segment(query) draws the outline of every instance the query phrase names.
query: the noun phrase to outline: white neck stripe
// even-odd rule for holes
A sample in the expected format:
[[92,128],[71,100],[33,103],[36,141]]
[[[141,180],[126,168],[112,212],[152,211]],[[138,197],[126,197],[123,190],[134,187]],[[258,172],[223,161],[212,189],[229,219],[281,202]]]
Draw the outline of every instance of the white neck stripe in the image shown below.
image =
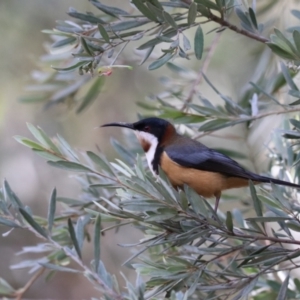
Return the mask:
[[155,175],[155,170],[154,172],[152,161],[153,163],[154,158],[158,143],[158,141],[157,137],[152,134],[146,132],[140,131],[135,131],[135,133],[137,137],[140,142],[143,140],[150,144],[150,147],[146,153],[146,157],[148,164],[149,167],[152,173]]

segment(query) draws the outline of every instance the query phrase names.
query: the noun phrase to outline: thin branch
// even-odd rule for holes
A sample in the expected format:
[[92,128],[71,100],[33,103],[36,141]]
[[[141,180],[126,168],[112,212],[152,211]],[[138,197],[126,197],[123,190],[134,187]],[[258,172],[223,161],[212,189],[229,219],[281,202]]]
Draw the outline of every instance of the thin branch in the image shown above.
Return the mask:
[[14,295],[16,298],[16,300],[21,300],[24,294],[33,284],[43,273],[45,271],[45,267],[41,267],[29,280],[24,286],[24,287],[17,290],[14,294]]
[[[251,116],[243,118],[234,117],[232,118],[228,118],[228,121],[233,120],[231,121],[243,120],[244,122],[255,121],[263,118],[266,117],[274,115],[286,114],[296,112],[300,112],[300,107],[297,108],[280,110],[268,112],[259,114],[255,116]],[[207,131],[205,132],[194,136],[193,138],[196,139],[209,135],[213,132],[217,131],[224,128],[214,129],[216,130]]]
[[186,108],[189,102],[191,102],[195,93],[196,93],[197,87],[200,84],[203,77],[203,73],[206,73],[207,70],[211,60],[216,48],[220,38],[221,34],[221,32],[218,32],[215,36],[208,50],[207,54],[199,71],[198,74],[197,78],[194,81],[192,85],[189,93],[182,108],[181,107],[181,111],[184,111]]
[[[225,27],[235,32],[245,36],[252,39],[256,40],[263,43],[269,42],[269,40],[268,39],[256,34],[251,32],[244,29],[239,28],[235,25],[232,24],[226,20],[221,17],[219,17],[209,12],[209,16],[207,18],[210,20],[215,22],[219,24],[223,27]],[[190,0],[181,0],[181,2],[191,5],[192,1]]]

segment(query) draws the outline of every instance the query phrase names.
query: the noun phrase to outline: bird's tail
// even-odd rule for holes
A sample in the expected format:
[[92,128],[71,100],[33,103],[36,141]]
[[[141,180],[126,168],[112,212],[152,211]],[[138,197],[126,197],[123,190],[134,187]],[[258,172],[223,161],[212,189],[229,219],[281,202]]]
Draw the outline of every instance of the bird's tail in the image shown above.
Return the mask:
[[277,179],[264,176],[258,176],[258,178],[254,178],[250,180],[258,181],[264,183],[274,183],[280,185],[292,187],[299,189],[300,189],[300,185],[293,183]]

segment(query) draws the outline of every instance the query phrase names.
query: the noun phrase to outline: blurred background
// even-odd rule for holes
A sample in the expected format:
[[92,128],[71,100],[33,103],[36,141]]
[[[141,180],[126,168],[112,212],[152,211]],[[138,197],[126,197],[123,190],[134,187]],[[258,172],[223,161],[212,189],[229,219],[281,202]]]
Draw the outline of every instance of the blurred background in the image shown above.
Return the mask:
[[[120,121],[132,122],[137,119],[137,113],[142,111],[135,104],[149,94],[156,93],[163,89],[158,80],[160,76],[170,74],[166,67],[150,72],[146,69],[147,65],[139,66],[136,59],[132,62],[130,53],[134,50],[134,45],[128,48],[125,57],[134,70],[119,69],[107,78],[104,90],[94,104],[81,114],[77,115],[74,111],[63,105],[58,105],[45,110],[42,104],[23,104],[17,101],[23,94],[30,81],[30,73],[38,67],[37,58],[45,53],[43,45],[50,38],[40,30],[55,28],[55,21],[68,19],[66,12],[71,5],[79,11],[97,11],[87,0],[45,0],[41,1],[29,0],[23,1],[13,0],[7,1],[1,0],[0,5],[0,34],[1,38],[0,57],[0,114],[1,118],[0,137],[1,141],[0,156],[0,170],[1,182],[6,178],[21,200],[32,208],[34,214],[46,216],[48,201],[52,189],[56,186],[59,196],[72,197],[77,198],[80,190],[75,180],[65,172],[49,167],[45,161],[30,150],[17,143],[12,137],[16,135],[31,137],[26,126],[26,122],[41,126],[51,137],[59,132],[75,149],[95,151],[97,145],[107,153],[111,148],[109,141],[110,136],[122,139],[120,130],[113,129],[99,130],[93,128],[107,122]],[[209,68],[208,75],[223,93],[238,101],[238,96],[251,79],[263,46],[229,31],[224,31]],[[270,139],[270,133],[274,127],[278,127],[282,120],[282,116],[276,116],[267,119],[260,123],[262,130],[256,130],[254,135],[248,135],[243,126],[223,130],[239,137],[228,145],[220,138],[205,138],[204,142],[210,146],[227,146],[242,152],[252,159],[242,162],[252,170],[265,171],[268,162],[265,145]],[[87,281],[74,275],[61,273],[52,278],[49,284],[45,283],[44,277],[40,278],[25,296],[30,299],[87,299],[98,294]],[[19,262],[21,258],[14,254],[21,251],[23,246],[29,246],[35,242],[35,236],[15,229],[7,238],[0,236],[0,277],[4,278],[16,288],[23,286],[30,276],[26,270],[12,270],[8,267]],[[121,248],[116,244],[135,242],[139,239],[139,233],[127,235],[126,230],[120,234],[106,234],[102,241],[102,258],[110,272],[120,275],[120,266],[130,254],[130,250]],[[284,13],[297,6],[297,1],[285,1],[283,5],[277,5],[274,16],[281,12],[283,22],[290,22],[284,18]],[[175,62],[191,67],[197,71],[201,67],[201,62],[194,60],[189,61],[181,59]],[[212,101],[220,101],[208,86],[203,83],[203,94]],[[128,9],[128,0],[101,1],[101,2]],[[206,43],[209,44],[215,33],[206,36]],[[208,32],[214,25],[204,25],[204,31]],[[91,250],[87,249],[85,259],[89,262],[89,254]],[[116,153],[110,153],[110,160],[115,157]],[[0,227],[0,233],[5,232],[5,228]],[[65,285],[60,285],[63,276]],[[127,268],[122,268],[122,272],[128,272]],[[274,0],[262,0],[266,3]],[[194,30],[188,33],[192,37]],[[157,56],[161,52],[157,49]]]

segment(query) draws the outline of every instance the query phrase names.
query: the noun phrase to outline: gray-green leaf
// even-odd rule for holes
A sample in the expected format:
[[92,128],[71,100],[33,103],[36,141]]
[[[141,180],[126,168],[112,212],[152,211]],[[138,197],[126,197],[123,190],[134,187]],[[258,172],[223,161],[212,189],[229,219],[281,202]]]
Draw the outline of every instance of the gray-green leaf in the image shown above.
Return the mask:
[[199,61],[202,57],[204,46],[204,38],[202,29],[200,25],[199,25],[196,31],[194,41],[194,49],[196,58],[197,58]]

